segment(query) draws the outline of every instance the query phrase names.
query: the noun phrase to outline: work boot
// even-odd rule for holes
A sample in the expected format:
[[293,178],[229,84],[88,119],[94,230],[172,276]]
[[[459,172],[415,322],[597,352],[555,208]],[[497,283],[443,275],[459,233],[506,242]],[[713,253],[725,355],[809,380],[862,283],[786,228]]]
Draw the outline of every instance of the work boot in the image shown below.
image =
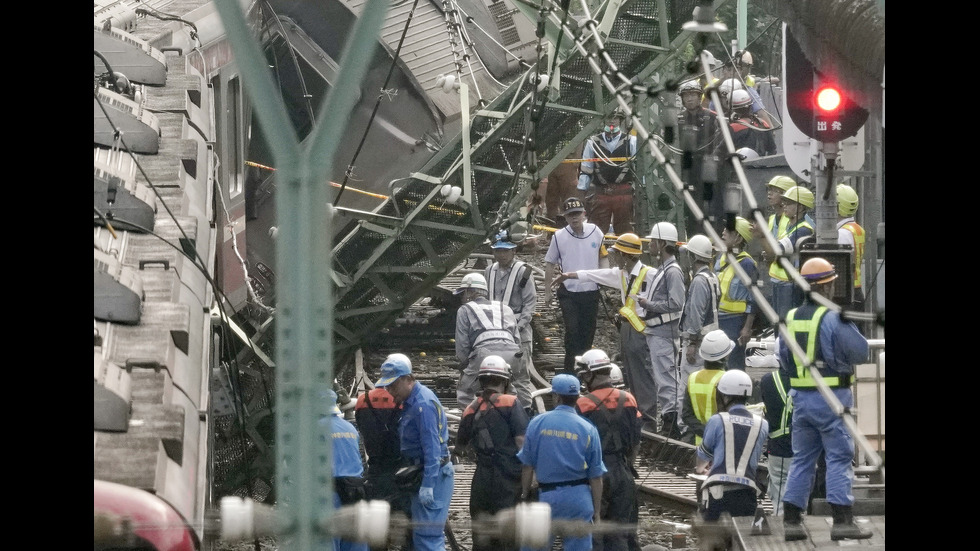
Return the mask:
[[802,513],[803,509],[789,502],[783,502],[783,508],[784,514],[783,521],[785,541],[794,541],[807,539],[807,534],[802,524]]
[[831,532],[831,539],[834,541],[845,539],[866,539],[872,537],[872,532],[861,527],[853,522],[852,506],[840,505],[831,504],[833,520],[833,524]]

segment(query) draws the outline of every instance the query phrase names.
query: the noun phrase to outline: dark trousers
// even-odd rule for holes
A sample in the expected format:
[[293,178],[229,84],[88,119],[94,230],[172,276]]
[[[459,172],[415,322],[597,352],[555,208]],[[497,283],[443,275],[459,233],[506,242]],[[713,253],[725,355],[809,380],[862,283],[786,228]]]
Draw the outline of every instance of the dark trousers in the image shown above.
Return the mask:
[[[469,506],[471,521],[480,521],[483,515],[492,516],[503,509],[514,507],[517,503],[521,490],[521,483],[519,478],[512,478],[504,474],[489,461],[480,460],[477,465],[472,481]],[[496,538],[482,537],[474,532],[472,551],[495,551],[513,548],[506,547]]]
[[[603,490],[600,511],[600,518],[605,521],[627,524],[636,522],[636,487],[634,479],[626,464],[626,459],[620,454],[603,454],[603,460],[608,472],[603,475]],[[628,533],[623,532],[606,534],[593,535],[593,551],[629,551],[631,538],[636,538],[636,531]]]
[[[367,500],[383,500],[389,502],[392,513],[401,511],[410,521],[411,517],[411,509],[410,496],[398,488],[395,482],[394,470],[379,469],[373,472],[368,468],[366,475],[365,493]],[[411,530],[407,537],[407,544],[401,549],[408,550],[413,549]]]
[[727,512],[732,516],[754,516],[757,508],[757,491],[749,486],[743,489],[725,491],[720,499],[710,495],[706,489],[702,489],[701,514],[704,521],[718,521],[722,512]]
[[565,353],[563,369],[565,373],[575,374],[575,356],[580,355],[592,347],[595,334],[600,294],[599,290],[579,292],[570,292],[561,284],[556,293],[561,310],[565,329],[564,338],[564,347]]
[[603,233],[609,233],[611,223],[613,233],[620,235],[624,233],[634,232],[633,215],[633,197],[631,187],[627,184],[614,186],[619,189],[625,189],[626,193],[605,194],[597,191],[589,200],[589,221],[597,225]]

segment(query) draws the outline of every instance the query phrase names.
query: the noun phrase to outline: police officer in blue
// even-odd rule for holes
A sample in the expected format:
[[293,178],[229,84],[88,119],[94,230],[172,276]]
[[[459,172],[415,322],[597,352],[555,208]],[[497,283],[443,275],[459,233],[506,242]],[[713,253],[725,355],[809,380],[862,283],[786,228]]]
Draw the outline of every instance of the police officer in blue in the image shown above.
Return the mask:
[[390,354],[381,367],[381,378],[375,383],[375,387],[385,387],[398,404],[403,404],[403,412],[399,422],[401,455],[409,465],[423,465],[422,481],[417,493],[411,497],[412,520],[414,525],[413,539],[414,549],[421,551],[445,551],[444,529],[447,518],[454,485],[454,469],[448,449],[449,434],[447,416],[439,400],[433,392],[414,378],[410,359],[405,354]]
[[[596,426],[576,413],[575,406],[579,396],[580,382],[574,375],[558,374],[551,381],[557,404],[553,410],[534,416],[528,426],[524,444],[517,457],[523,462],[521,498],[526,500],[530,493],[533,480],[536,476],[539,487],[539,501],[550,504],[552,518],[598,523],[601,509],[602,477],[607,470],[603,462],[600,436]],[[592,535],[564,538],[565,551],[586,551],[592,548]]]
[[769,432],[768,423],[762,416],[751,413],[745,405],[752,393],[753,383],[751,378],[745,371],[732,369],[726,372],[718,382],[716,393],[717,413],[710,417],[705,426],[704,437],[697,449],[696,473],[708,475],[702,486],[700,514],[705,521],[717,521],[723,511],[733,516],[755,516],[759,491],[756,482],[756,472]]
[[778,342],[778,357],[781,371],[790,377],[790,396],[793,405],[792,422],[792,459],[783,499],[784,509],[784,532],[786,541],[807,539],[801,516],[808,503],[816,472],[816,463],[822,450],[826,454],[826,498],[832,509],[833,521],[831,540],[870,538],[873,534],[854,523],[852,511],[854,500],[852,493],[854,445],[841,414],[836,413],[821,394],[810,372],[816,368],[836,398],[845,409],[854,405],[851,383],[855,365],[868,360],[868,343],[854,322],[842,319],[838,313],[814,301],[810,293],[818,293],[825,297],[833,297],[837,275],[834,266],[822,257],[812,257],[801,266],[800,273],[812,288],[802,305],[789,311],[786,316],[787,329],[806,354],[805,360],[799,359],[781,338]]
[[[326,434],[330,434],[332,445],[332,472],[334,479],[333,505],[334,509],[365,499],[362,458],[360,452],[360,436],[353,424],[344,419],[340,408],[336,405],[337,395],[333,390],[327,390],[325,398],[332,407],[332,415],[319,419],[319,425],[325,430],[321,438],[326,438]],[[333,541],[335,551],[368,551],[368,543],[354,542],[334,537]]]

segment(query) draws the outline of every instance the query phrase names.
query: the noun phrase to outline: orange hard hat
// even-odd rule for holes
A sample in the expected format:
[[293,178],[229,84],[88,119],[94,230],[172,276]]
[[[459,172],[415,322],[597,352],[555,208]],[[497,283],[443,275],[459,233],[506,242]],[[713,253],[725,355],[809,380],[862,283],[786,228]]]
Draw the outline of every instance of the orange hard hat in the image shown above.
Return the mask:
[[799,273],[810,283],[826,283],[832,281],[838,277],[835,269],[833,265],[825,259],[818,257],[813,257],[806,261],[802,266]]

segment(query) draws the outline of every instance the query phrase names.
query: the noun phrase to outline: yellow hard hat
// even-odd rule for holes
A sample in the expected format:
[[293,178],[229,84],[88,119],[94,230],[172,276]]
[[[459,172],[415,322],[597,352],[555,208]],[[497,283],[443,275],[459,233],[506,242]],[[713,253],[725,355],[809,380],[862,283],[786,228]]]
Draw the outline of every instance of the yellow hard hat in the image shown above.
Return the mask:
[[857,210],[859,202],[859,198],[855,190],[851,187],[845,184],[838,184],[836,188],[838,211],[838,215],[845,217],[853,216]]
[[837,278],[836,270],[833,265],[823,258],[817,257],[813,257],[806,261],[802,266],[799,273],[810,283],[827,283]]
[[633,233],[624,233],[618,237],[617,241],[611,248],[630,255],[638,255],[642,254],[642,243],[639,237]]
[[787,190],[783,195],[784,198],[802,205],[808,208],[814,208],[814,194],[809,190],[800,186],[795,186]]
[[753,237],[751,229],[751,223],[746,219],[737,215],[735,223],[735,229],[738,234],[743,237],[746,243],[750,242]]
[[784,193],[796,185],[795,181],[791,178],[786,176],[776,176],[767,183],[767,186],[772,186],[782,190]]

